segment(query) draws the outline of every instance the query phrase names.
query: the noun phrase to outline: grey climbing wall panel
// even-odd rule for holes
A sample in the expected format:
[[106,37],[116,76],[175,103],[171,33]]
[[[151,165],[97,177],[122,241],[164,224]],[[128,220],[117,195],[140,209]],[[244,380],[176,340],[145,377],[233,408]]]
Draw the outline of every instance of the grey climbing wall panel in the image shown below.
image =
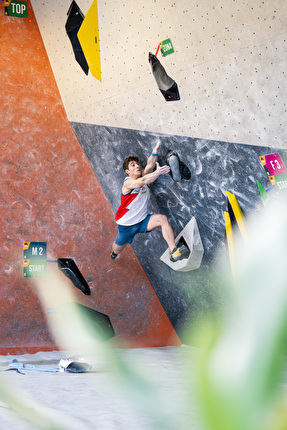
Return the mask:
[[[160,135],[153,133],[126,129],[106,127],[72,122],[72,127],[114,211],[119,207],[122,182],[125,176],[122,166],[124,158],[129,155],[138,155],[143,165],[150,154],[156,139],[160,136],[162,143],[159,159],[161,166],[165,161],[165,157],[169,149],[175,150],[191,171],[191,179],[174,182],[169,175],[160,176],[151,186],[153,196],[151,204],[152,212],[167,214],[176,237],[194,215],[195,216],[205,251],[200,269],[184,273],[175,272],[159,259],[167,246],[159,230],[135,237],[132,246],[145,272],[173,325],[184,343],[189,341],[185,336],[185,329],[190,327],[195,320],[195,316],[216,309],[218,303],[224,299],[223,293],[214,278],[212,268],[218,253],[225,249],[225,235],[224,212],[227,207],[226,190],[235,194],[242,209],[246,215],[252,210],[258,210],[262,205],[256,181],[258,178],[265,188],[269,187],[270,183],[259,159],[260,155],[277,152],[277,149],[263,147],[169,135]],[[287,152],[280,150],[283,161],[287,158]],[[97,203],[97,196],[95,196],[95,206]],[[124,258],[124,251],[120,257]]]

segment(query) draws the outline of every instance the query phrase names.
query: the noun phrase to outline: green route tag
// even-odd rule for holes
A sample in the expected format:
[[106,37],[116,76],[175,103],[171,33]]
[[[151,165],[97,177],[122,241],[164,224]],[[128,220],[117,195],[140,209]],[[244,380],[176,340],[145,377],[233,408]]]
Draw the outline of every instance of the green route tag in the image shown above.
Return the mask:
[[174,49],[171,41],[169,38],[161,42],[160,46],[161,50],[163,56],[165,56],[169,54],[174,53]]

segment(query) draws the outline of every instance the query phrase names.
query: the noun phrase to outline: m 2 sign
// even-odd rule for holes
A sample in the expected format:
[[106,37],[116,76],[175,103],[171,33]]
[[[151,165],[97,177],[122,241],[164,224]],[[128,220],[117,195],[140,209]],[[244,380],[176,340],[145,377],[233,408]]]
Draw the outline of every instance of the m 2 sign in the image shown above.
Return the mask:
[[27,18],[28,15],[27,10],[27,3],[26,1],[4,0],[5,11],[5,15],[10,16],[16,17]]
[[41,277],[46,275],[46,263],[47,263],[46,259],[47,249],[46,242],[30,242],[28,241],[23,243],[23,271],[24,277]]

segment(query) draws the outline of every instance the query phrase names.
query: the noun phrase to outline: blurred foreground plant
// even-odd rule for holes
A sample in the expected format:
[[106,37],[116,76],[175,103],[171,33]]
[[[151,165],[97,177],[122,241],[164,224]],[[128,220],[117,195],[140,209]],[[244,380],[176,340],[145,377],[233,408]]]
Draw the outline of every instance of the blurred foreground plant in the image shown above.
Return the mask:
[[[160,396],[157,395],[157,382],[136,363],[127,362],[123,356],[114,353],[113,348],[107,346],[102,342],[101,334],[98,336],[92,323],[87,319],[83,318],[83,314],[74,300],[73,290],[68,279],[52,267],[44,278],[34,278],[43,309],[56,308],[58,312],[47,315],[49,326],[57,344],[66,352],[73,351],[87,357],[94,370],[98,368],[99,362],[105,363],[105,367],[109,370],[115,388],[120,398],[124,396],[135,410],[140,406],[141,410],[146,411],[153,428],[166,430],[176,428],[176,417],[170,414]],[[69,430],[78,429],[80,424],[77,420],[60,413],[56,413],[52,410],[40,404],[20,387],[9,387],[5,381],[0,379],[0,396],[6,404],[23,418],[33,424],[36,429],[55,430]],[[95,417],[95,428],[98,428]]]
[[[235,252],[235,279],[230,279],[230,271],[222,271],[222,278],[219,282],[225,284],[227,298],[224,310],[220,309],[220,318],[206,318],[197,326],[190,343],[201,347],[192,350],[189,386],[189,398],[190,410],[195,398],[200,406],[200,415],[205,430],[287,430],[287,405],[282,383],[287,341],[287,212],[286,205],[276,203],[269,208],[257,220],[248,219],[248,241],[244,244],[239,240]],[[97,336],[93,328],[83,319],[78,307],[74,302],[73,292],[67,279],[57,272],[51,271],[46,278],[37,278],[38,291],[44,309],[51,308],[61,309],[62,305],[71,305],[68,325],[65,316],[57,313],[48,315],[50,328],[58,344],[65,350],[75,349],[84,355],[88,354],[90,363],[96,368],[100,357],[106,363],[114,379],[119,396],[124,395],[135,409],[140,405],[142,410],[150,417],[151,429],[173,430],[179,428],[179,411],[169,409],[158,391],[157,382],[151,375],[147,375],[138,363],[127,362],[123,356],[113,354],[112,348],[107,348]],[[29,397],[26,392],[8,386],[5,380],[0,379],[0,398],[38,429],[61,430],[79,429],[77,420],[57,414]],[[190,369],[186,369],[187,378]],[[234,294],[230,294],[233,287]]]
[[201,346],[195,370],[197,381],[196,393],[205,424],[209,430],[287,430],[287,405],[282,385],[284,368],[286,361],[287,331],[287,212],[286,203],[276,202],[255,219],[248,219],[248,240],[245,244],[237,237],[235,253],[235,279],[231,279],[226,271],[222,274],[222,281],[230,287],[236,284],[237,298],[238,302],[229,302],[225,312],[224,322],[221,326],[212,319],[203,321],[193,338]]

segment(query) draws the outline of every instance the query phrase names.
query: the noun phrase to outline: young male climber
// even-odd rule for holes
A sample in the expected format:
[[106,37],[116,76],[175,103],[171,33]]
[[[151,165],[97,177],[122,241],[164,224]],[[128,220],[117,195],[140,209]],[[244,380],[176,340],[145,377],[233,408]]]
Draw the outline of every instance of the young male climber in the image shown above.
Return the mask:
[[125,159],[123,164],[123,168],[127,175],[122,186],[121,203],[116,213],[115,220],[118,225],[118,233],[110,254],[111,258],[115,259],[125,247],[127,244],[131,244],[136,234],[149,232],[159,227],[161,227],[163,237],[167,243],[171,253],[170,258],[172,262],[187,258],[188,250],[186,246],[176,247],[174,239],[174,232],[166,216],[161,214],[149,214],[148,207],[150,196],[150,189],[149,185],[157,179],[161,175],[169,173],[170,169],[169,165],[159,166],[157,160],[160,144],[160,140],[158,140],[147,162],[146,166],[143,171],[140,166],[138,157],[134,156],[130,156]]

